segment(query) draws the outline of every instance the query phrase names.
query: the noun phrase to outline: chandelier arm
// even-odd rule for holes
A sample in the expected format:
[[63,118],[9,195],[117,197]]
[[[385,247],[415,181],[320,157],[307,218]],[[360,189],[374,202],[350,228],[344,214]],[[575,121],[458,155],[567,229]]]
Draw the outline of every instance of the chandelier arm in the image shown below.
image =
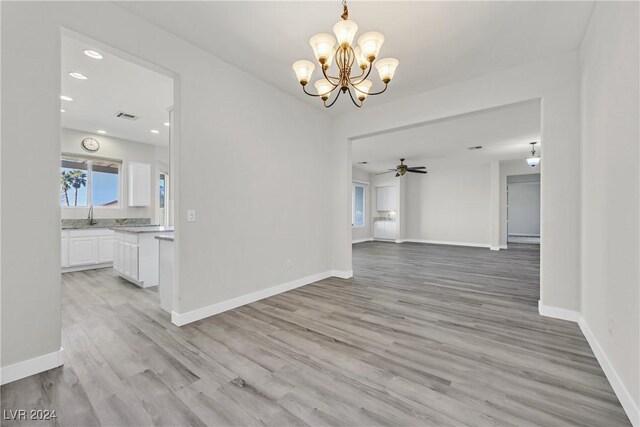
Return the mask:
[[[340,78],[327,75],[324,66],[321,67],[323,74],[323,75],[327,81],[334,86],[334,90],[339,84],[339,79]],[[338,80],[338,83],[335,83],[331,80],[333,79]]]
[[327,108],[329,108],[335,104],[335,103],[339,97],[341,93],[341,91],[338,91],[336,96],[332,102],[328,105],[326,104],[326,100],[322,102],[324,102],[324,106]]
[[320,97],[328,95],[332,93],[338,86],[336,84],[331,90],[325,93],[321,94],[317,94],[311,93],[306,90],[306,86],[302,86],[303,88],[304,93],[310,96],[316,97]]
[[352,94],[350,89],[348,89],[348,92],[353,103],[359,108],[361,108],[363,104],[361,100],[361,103],[359,104],[357,103]]
[[360,76],[356,77],[356,79],[362,77],[360,80],[360,81],[354,83],[351,79],[350,77],[349,79],[349,83],[354,86],[361,83],[365,80],[367,79],[371,72],[373,67],[373,63],[371,62],[367,71],[366,76],[365,74],[363,78],[362,75],[363,73],[364,75],[364,70],[363,72]]
[[385,83],[385,88],[378,92],[370,92],[366,95],[377,95],[381,94],[386,91],[388,87],[388,83]]
[[[368,69],[362,69],[362,71],[358,76],[350,77],[350,83],[351,81],[351,80],[360,79],[362,79],[360,81],[355,84],[357,84],[361,83],[363,80],[367,78],[371,71],[372,65],[372,63],[369,63]],[[365,74],[366,72],[366,76]]]

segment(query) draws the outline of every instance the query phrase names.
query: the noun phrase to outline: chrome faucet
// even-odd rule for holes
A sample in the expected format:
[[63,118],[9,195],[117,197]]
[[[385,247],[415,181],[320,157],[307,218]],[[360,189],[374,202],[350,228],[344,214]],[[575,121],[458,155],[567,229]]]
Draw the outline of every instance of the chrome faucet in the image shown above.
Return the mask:
[[93,205],[90,205],[89,209],[88,218],[87,218],[89,221],[89,225],[93,225],[98,224],[96,223],[98,222],[94,221],[93,214]]

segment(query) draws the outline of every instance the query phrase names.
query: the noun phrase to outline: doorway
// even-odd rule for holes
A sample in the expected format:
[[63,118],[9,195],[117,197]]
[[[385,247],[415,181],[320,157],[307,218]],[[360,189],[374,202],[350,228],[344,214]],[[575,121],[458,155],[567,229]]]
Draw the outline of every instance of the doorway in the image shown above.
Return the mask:
[[540,174],[521,175],[507,176],[507,243],[517,243],[540,244]]

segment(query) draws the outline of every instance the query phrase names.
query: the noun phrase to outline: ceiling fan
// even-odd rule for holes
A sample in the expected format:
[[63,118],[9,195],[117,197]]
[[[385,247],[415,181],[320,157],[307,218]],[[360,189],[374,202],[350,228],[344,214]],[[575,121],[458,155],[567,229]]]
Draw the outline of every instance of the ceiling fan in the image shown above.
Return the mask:
[[404,164],[405,159],[401,157],[400,164],[394,169],[388,169],[388,171],[376,174],[377,175],[385,174],[391,172],[396,172],[396,177],[404,176],[406,172],[425,174],[428,172],[420,169],[427,169],[423,166],[415,167],[410,167]]

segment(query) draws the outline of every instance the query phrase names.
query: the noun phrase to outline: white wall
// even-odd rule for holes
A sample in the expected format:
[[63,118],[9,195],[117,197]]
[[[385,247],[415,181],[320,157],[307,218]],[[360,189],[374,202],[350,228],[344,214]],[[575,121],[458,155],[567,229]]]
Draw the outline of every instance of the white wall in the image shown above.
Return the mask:
[[[171,146],[172,177],[176,186],[176,237],[178,290],[173,310],[182,313],[331,269],[332,209],[332,162],[346,153],[333,149],[327,138],[332,121],[319,110],[273,88],[109,2],[11,2],[2,4],[2,128],[1,167],[2,200],[22,200],[21,204],[2,203],[2,331],[2,367],[59,350],[60,344],[60,209],[58,200],[60,141],[60,36],[62,26],[107,44],[101,47],[120,49],[158,67],[175,72],[177,86],[175,122],[178,141]],[[198,221],[186,223],[186,209],[196,209]],[[23,165],[28,158],[31,168],[26,180]],[[38,269],[33,268],[33,259],[38,259]]]
[[491,197],[490,164],[486,164],[445,169],[429,170],[428,175],[406,174],[402,179],[406,185],[406,239],[485,245],[490,245],[491,219]]
[[350,192],[346,190],[351,179],[351,141],[364,136],[440,119],[530,100],[541,99],[541,136],[544,148],[544,172],[541,184],[541,237],[544,242],[541,252],[541,302],[548,306],[577,310],[579,306],[579,277],[580,207],[580,164],[575,160],[580,148],[580,124],[578,62],[578,51],[573,51],[405,98],[401,100],[378,104],[374,101],[363,109],[335,118],[331,145],[335,151],[333,180],[335,212],[342,215],[334,222],[333,261],[334,270],[351,270]]
[[[628,414],[637,427],[640,423],[638,415],[640,366],[639,341],[639,258],[639,141],[638,118],[640,114],[638,97],[639,91],[639,6],[637,2],[597,2],[580,52],[582,111],[582,181],[581,312],[583,319],[606,356],[612,369],[608,376]],[[616,388],[615,376],[619,377],[621,386]]]
[[[102,135],[63,128],[61,134],[61,152],[65,154],[73,154],[85,157],[96,157],[122,161],[122,167],[120,175],[121,193],[120,205],[116,207],[94,207],[94,218],[149,218],[155,224],[159,193],[156,183],[161,165],[168,167],[169,160],[168,155],[168,148]],[[151,196],[151,207],[127,207],[128,195],[128,162],[144,162],[152,165],[152,180],[153,186]],[[88,208],[62,207],[62,219],[81,218],[87,218]],[[81,146],[81,141],[87,137],[97,138],[100,143],[100,150],[96,153],[87,153]]]
[[501,161],[499,166],[500,170],[500,245],[503,246],[507,245],[508,230],[507,229],[507,177],[510,176],[532,174],[540,174],[542,169],[544,166],[544,159],[542,159],[539,165],[535,168],[529,167],[524,158],[520,159],[505,161]]
[[533,236],[540,236],[540,182],[518,182],[516,183],[508,183],[508,235]]
[[372,225],[372,219],[375,214],[372,209],[375,206],[371,204],[372,198],[372,194],[371,177],[369,173],[361,169],[353,167],[352,176],[353,181],[356,181],[362,183],[367,183],[365,191],[365,226],[358,228],[352,228],[352,240],[355,241],[373,238]]

